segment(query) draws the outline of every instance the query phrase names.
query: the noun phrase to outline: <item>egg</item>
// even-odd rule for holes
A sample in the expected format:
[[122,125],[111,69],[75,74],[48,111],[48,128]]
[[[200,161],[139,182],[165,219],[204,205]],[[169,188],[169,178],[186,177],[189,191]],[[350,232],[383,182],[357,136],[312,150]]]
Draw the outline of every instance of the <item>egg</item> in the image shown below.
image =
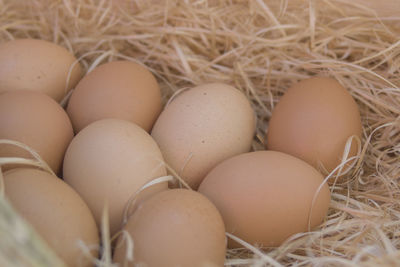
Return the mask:
[[[199,191],[211,200],[219,210],[225,223],[226,231],[253,245],[267,247],[276,247],[280,245],[288,238],[294,234],[311,230],[322,222],[327,212],[330,202],[330,191],[321,174],[311,166],[303,161],[294,157],[280,152],[270,151],[256,151],[242,154],[231,158],[217,165],[206,177],[199,187]],[[230,248],[241,247],[238,243],[230,240],[229,244]]]
[[[325,174],[331,172],[336,166],[340,164],[345,148],[345,144],[349,137],[355,136],[361,139],[362,127],[358,106],[348,91],[338,82],[332,78],[320,77],[315,77],[303,80],[293,85],[281,98],[279,102],[274,109],[270,120],[267,135],[267,147],[269,150],[280,151],[297,157],[307,162]],[[357,154],[359,144],[353,140],[348,158]]]
[[78,132],[90,123],[100,119],[113,118],[127,120],[137,124],[149,132],[161,110],[161,93],[156,79],[148,69],[136,63],[127,61],[115,61],[101,65],[88,74],[81,80],[72,94],[68,104],[67,111],[71,119],[75,132]]
[[20,90],[30,90],[44,93],[59,102],[63,99],[69,90],[75,86],[82,76],[82,68],[73,54],[63,47],[47,41],[35,39],[18,39],[0,44],[0,92]]
[[[116,119],[103,119],[95,122],[86,127],[75,136],[67,150],[64,161],[63,174],[64,180],[76,190],[86,202],[94,215],[98,225],[101,226],[101,218],[106,204],[108,208],[111,234],[116,233],[120,229],[124,216],[124,211],[129,201],[139,189],[153,179],[167,175],[161,153],[157,145],[148,133],[138,126],[130,122]],[[167,188],[167,182],[151,186],[140,193],[139,202],[154,193]]]
[[[54,100],[45,94],[38,92],[26,90],[17,90],[3,93],[0,94],[0,139],[8,139],[21,142],[28,146],[38,153],[43,159],[52,169],[56,174],[60,169],[66,148],[73,137],[73,131],[71,123],[63,108]],[[4,144],[0,144],[0,157],[23,157],[32,158],[31,154],[20,148],[12,145]]]
[[[133,242],[132,248],[127,246],[126,239],[122,234],[117,243],[113,260],[121,266],[145,266],[150,267],[173,266],[209,267],[224,266],[226,244],[224,224],[218,211],[208,199],[194,191],[183,189],[172,189],[155,195],[141,205],[128,222],[124,229],[129,235]],[[127,260],[127,252],[130,248],[133,255],[133,261]]]
[[25,168],[18,168],[6,172],[4,175],[4,183],[5,195],[12,205],[29,224],[35,229],[61,259],[69,266],[92,266],[91,259],[87,258],[79,244],[80,240],[86,247],[95,248],[90,250],[93,257],[97,257],[98,252],[99,240],[98,230],[92,214],[86,204],[74,190],[59,178],[41,170]]
[[166,161],[172,169],[194,189],[197,189],[205,175],[217,164],[225,159],[250,150],[255,130],[255,117],[251,106],[245,95],[235,88],[225,84],[217,83],[211,83],[198,86],[183,92],[171,101],[162,112],[156,122],[151,134],[160,147]]

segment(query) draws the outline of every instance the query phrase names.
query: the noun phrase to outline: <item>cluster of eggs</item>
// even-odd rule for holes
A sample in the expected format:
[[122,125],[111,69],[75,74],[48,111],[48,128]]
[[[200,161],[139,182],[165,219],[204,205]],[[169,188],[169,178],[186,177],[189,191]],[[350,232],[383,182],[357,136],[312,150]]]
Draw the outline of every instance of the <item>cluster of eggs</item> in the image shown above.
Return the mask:
[[[25,144],[40,155],[56,175],[38,169],[16,164],[3,166],[5,195],[26,220],[31,223],[61,258],[70,266],[89,266],[93,261],[83,256],[77,240],[83,241],[91,249],[93,257],[97,257],[99,246],[99,228],[103,222],[104,213],[107,209],[110,233],[119,237],[115,243],[114,262],[122,264],[146,264],[152,266],[223,266],[227,247],[241,247],[240,243],[226,239],[225,232],[229,232],[245,242],[262,247],[277,247],[293,234],[309,230],[321,223],[326,215],[330,201],[330,192],[323,175],[333,171],[343,160],[343,153],[350,137],[361,138],[361,122],[357,105],[349,93],[334,79],[318,77],[304,80],[294,85],[281,98],[270,119],[267,136],[267,150],[250,152],[255,131],[257,118],[247,97],[234,87],[219,83],[210,83],[183,90],[173,96],[163,110],[159,85],[149,70],[140,64],[127,61],[115,61],[100,65],[82,78],[82,70],[75,57],[62,47],[42,40],[22,39],[0,44],[0,139],[9,139]],[[30,153],[18,146],[3,141],[0,145],[0,157],[29,158]],[[169,173],[178,178],[180,182],[193,190],[177,189],[177,184],[168,183]],[[355,155],[359,146],[351,142],[346,153],[348,158]],[[73,87],[66,110],[58,104]]]

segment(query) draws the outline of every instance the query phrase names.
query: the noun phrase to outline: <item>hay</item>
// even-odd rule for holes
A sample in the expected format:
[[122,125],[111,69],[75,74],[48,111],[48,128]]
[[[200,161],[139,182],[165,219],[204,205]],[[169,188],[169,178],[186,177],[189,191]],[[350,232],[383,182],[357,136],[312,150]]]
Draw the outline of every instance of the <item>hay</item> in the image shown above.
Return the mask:
[[[301,0],[237,1],[233,0],[187,1],[159,0],[131,2],[127,0],[104,1],[87,0],[0,0],[0,41],[29,37],[44,39],[63,45],[76,55],[86,70],[90,70],[100,63],[120,59],[127,59],[146,65],[156,76],[163,90],[164,103],[179,89],[207,82],[225,82],[242,90],[251,101],[258,117],[257,133],[253,143],[253,150],[263,149],[263,142],[271,111],[285,90],[296,81],[315,75],[327,75],[335,78],[349,90],[358,103],[362,115],[364,147],[358,163],[346,177],[350,182],[331,186],[332,200],[328,216],[322,226],[312,232],[295,235],[279,248],[259,250],[255,248],[228,251],[226,266],[281,266],[288,265],[311,266],[394,266],[400,259],[400,189],[398,184],[400,176],[400,19],[396,0],[390,1],[393,8],[382,10],[371,9],[375,5],[363,6],[361,1],[330,0],[312,1]],[[380,1],[383,7],[386,1]]]

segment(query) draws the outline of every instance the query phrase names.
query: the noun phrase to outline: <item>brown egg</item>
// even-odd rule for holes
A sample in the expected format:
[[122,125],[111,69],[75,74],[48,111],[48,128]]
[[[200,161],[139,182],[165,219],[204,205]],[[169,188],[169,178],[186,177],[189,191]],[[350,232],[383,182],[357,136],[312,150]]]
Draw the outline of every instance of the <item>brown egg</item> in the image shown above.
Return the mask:
[[98,230],[92,214],[86,204],[75,191],[59,178],[43,171],[34,169],[17,168],[9,171],[4,174],[4,185],[6,197],[26,221],[32,225],[35,229],[61,259],[69,266],[92,266],[91,260],[86,257],[77,243],[81,240],[87,247],[96,248],[91,250],[93,257],[97,257],[99,242]]
[[132,238],[134,245],[132,251],[134,260],[129,262],[126,253],[127,249],[126,240],[121,236],[118,241],[113,260],[121,266],[139,266],[156,267],[169,266],[214,267],[224,265],[226,247],[225,230],[221,216],[213,204],[205,197],[194,191],[183,189],[173,189],[157,194],[142,204],[129,220],[124,229]]
[[151,134],[158,144],[166,161],[193,189],[197,189],[202,180],[209,171],[220,162],[230,157],[250,150],[255,130],[255,119],[253,110],[247,98],[238,90],[226,84],[214,83],[195,87],[180,94],[164,109],[155,124]]
[[[267,146],[269,150],[280,151],[297,157],[307,162],[325,174],[332,171],[341,161],[347,139],[353,135],[357,136],[361,139],[362,128],[359,111],[356,103],[350,94],[335,79],[320,77],[316,77],[304,80],[292,86],[281,99],[273,111],[269,124],[267,136]],[[349,157],[356,155],[358,148],[358,144],[354,140],[350,152]]]
[[[24,90],[6,92],[0,95],[0,139],[9,139],[21,142],[27,145],[37,152],[47,163],[52,168],[55,173],[59,172],[66,148],[73,137],[73,128],[67,115],[60,105],[48,96],[42,93]],[[32,158],[30,154],[24,150],[15,146],[9,145],[0,145],[0,157],[25,157]]]
[[[309,221],[311,230],[322,222],[327,212],[330,201],[330,192],[327,184],[323,184],[323,177],[319,172],[306,163],[292,156],[278,152],[270,151],[259,151],[242,154],[229,159],[220,164],[209,173],[199,187],[199,191],[211,200],[219,210],[225,223],[226,231],[236,236],[251,244],[267,247],[277,247],[291,235],[309,230]],[[240,247],[239,244],[230,240],[229,247]]]
[[142,66],[133,62],[125,61],[116,61],[101,65],[85,76],[78,84],[71,97],[67,108],[67,112],[71,119],[75,132],[78,132],[90,123],[100,119],[111,118],[121,119],[133,122],[149,132],[161,110],[161,93],[158,84],[156,80],[149,70]]
[[0,92],[20,90],[31,90],[41,92],[46,94],[58,102],[62,100],[68,91],[75,86],[82,76],[82,69],[76,58],[69,51],[63,47],[47,41],[35,39],[19,39],[0,44]]
[[[166,176],[166,171],[161,153],[157,145],[148,133],[138,126],[127,121],[112,119],[104,119],[92,123],[76,135],[69,146],[64,159],[63,176],[64,180],[76,190],[86,202],[94,215],[99,227],[101,223],[101,218],[106,202],[109,210],[111,234],[116,233],[120,228],[123,218],[124,210],[129,200],[143,185],[156,178]],[[149,187],[140,194],[142,198],[167,188],[167,182]]]

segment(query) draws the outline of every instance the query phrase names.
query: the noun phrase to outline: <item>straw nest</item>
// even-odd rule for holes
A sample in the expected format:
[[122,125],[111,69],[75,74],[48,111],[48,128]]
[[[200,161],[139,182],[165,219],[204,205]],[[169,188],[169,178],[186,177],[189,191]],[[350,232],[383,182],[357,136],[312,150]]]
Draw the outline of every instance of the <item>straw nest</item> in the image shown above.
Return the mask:
[[[291,84],[306,77],[321,75],[334,77],[348,89],[359,105],[363,124],[363,149],[353,173],[346,178],[347,182],[331,186],[332,200],[328,216],[323,224],[312,232],[302,233],[292,237],[279,248],[259,250],[250,246],[246,249],[228,251],[226,266],[281,266],[288,265],[311,266],[393,266],[400,261],[400,189],[398,184],[400,176],[400,30],[399,3],[395,1],[366,1],[366,6],[361,5],[362,1],[330,0],[317,1],[295,0],[242,1],[226,0],[168,1],[88,0],[0,0],[0,41],[28,37],[44,39],[60,44],[75,54],[86,70],[91,70],[100,63],[120,59],[132,60],[147,65],[156,76],[162,88],[165,102],[176,90],[206,82],[225,82],[243,91],[251,101],[258,117],[257,133],[253,145],[254,150],[263,149],[263,142],[271,112],[280,97]],[[58,266],[57,260],[46,246],[38,245],[41,241],[23,225],[3,199],[0,203],[0,255],[6,266],[18,266],[22,262],[36,262],[37,266]],[[110,266],[108,257],[99,265]]]

